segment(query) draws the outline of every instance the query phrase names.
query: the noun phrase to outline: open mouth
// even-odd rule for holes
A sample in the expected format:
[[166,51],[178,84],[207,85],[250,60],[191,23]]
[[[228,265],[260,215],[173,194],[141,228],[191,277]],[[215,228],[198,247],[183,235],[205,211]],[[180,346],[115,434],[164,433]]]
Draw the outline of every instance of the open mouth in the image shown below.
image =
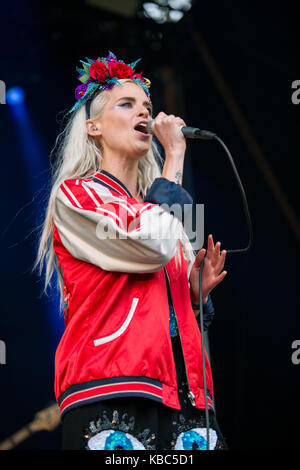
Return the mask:
[[139,124],[134,127],[134,130],[148,136],[150,135],[147,130],[147,125],[142,123]]

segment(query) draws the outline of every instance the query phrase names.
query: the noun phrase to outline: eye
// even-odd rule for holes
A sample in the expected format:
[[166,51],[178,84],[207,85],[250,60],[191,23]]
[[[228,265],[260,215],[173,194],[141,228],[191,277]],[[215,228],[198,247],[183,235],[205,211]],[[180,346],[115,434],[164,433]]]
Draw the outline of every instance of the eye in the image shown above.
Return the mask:
[[[132,103],[130,102],[125,102],[120,104],[121,107],[125,107],[129,106],[130,108],[132,107]],[[152,108],[149,106],[145,108],[148,110],[150,116],[152,116]]]
[[99,433],[92,437],[88,440],[87,445],[88,449],[93,450],[146,450],[142,443],[130,434],[119,431],[110,430],[106,430]]
[[[207,450],[207,433],[206,428],[195,428],[190,430],[183,432],[178,436],[173,450]],[[210,439],[209,446],[210,450],[214,449],[218,440],[217,435],[215,430],[209,429],[209,441]]]
[[132,103],[130,102],[125,102],[119,105],[123,107],[128,105],[131,107],[132,107]]

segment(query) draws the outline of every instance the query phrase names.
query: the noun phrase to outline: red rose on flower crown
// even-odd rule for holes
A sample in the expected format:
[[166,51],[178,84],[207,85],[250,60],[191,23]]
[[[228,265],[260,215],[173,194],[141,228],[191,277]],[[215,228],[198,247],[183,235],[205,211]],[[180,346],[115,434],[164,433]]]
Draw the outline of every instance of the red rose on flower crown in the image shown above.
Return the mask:
[[111,89],[116,84],[122,85],[117,79],[130,79],[134,81],[144,89],[145,93],[149,96],[149,90],[151,83],[147,78],[142,77],[142,73],[137,73],[133,70],[140,59],[130,64],[126,64],[122,61],[117,59],[115,55],[110,51],[108,56],[94,60],[86,58],[86,62],[81,60],[82,68],[75,67],[79,73],[78,78],[81,83],[75,90],[75,97],[77,101],[69,112],[70,113],[78,108],[89,100],[96,91],[100,91],[104,89]]
[[130,78],[134,75],[134,71],[131,66],[128,65],[121,62],[110,62],[109,65],[109,74],[111,78],[116,77],[122,79],[126,78]]
[[99,61],[95,61],[90,65],[89,70],[89,74],[91,78],[100,82],[105,82],[108,76],[108,71],[107,67],[104,63]]

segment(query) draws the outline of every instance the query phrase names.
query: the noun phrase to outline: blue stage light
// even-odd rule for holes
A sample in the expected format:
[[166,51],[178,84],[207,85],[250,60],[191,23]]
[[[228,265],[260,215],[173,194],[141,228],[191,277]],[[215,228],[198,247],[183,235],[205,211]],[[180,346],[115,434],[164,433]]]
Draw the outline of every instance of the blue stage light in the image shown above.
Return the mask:
[[13,87],[9,89],[6,94],[6,100],[7,104],[14,105],[18,105],[22,103],[23,103],[25,96],[24,90],[22,88],[18,87]]

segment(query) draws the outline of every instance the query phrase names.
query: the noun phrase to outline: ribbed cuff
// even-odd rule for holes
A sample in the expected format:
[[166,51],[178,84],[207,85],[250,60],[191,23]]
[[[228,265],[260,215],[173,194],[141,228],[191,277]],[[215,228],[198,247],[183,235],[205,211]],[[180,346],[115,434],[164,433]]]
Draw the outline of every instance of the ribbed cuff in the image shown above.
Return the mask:
[[[215,313],[214,307],[210,295],[208,295],[208,299],[206,303],[204,304],[203,305],[203,323],[204,331],[206,331],[210,326],[213,320]],[[200,318],[198,314],[197,321],[197,322],[200,328]],[[200,305],[199,308],[200,310]]]
[[[181,210],[187,213],[187,209],[191,209],[193,202],[193,200],[189,193],[179,184],[173,182],[163,177],[158,177],[160,178],[156,178],[148,191],[144,199],[144,202],[148,202],[156,204],[165,204],[171,206],[174,204],[178,204],[181,206]],[[190,208],[184,207],[186,205],[190,205]]]

